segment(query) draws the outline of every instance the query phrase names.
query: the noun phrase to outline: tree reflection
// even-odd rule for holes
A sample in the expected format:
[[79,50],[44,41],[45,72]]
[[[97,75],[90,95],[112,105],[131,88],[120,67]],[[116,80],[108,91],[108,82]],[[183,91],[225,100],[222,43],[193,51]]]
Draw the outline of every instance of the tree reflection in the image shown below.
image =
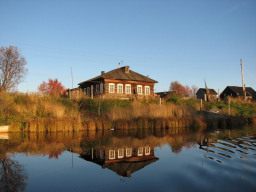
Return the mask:
[[12,192],[25,191],[26,185],[27,176],[26,175],[23,166],[18,163],[18,162],[5,157],[1,157],[0,160],[0,191],[7,192]]

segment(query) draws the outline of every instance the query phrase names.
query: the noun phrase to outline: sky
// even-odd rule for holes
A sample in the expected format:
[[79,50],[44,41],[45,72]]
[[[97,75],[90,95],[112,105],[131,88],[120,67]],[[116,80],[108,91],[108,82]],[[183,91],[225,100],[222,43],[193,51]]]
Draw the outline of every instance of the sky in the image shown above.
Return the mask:
[[[155,85],[155,92],[168,91],[172,81],[178,81],[183,85],[203,87],[205,78],[208,88],[222,91],[227,86],[242,86],[240,59],[243,59],[245,85],[256,90],[256,0],[251,0],[0,0],[0,46],[16,45],[27,61],[28,73],[24,81],[19,84],[18,91],[25,92],[36,92],[39,85],[44,81],[57,78],[67,88],[77,87],[78,83],[100,75],[102,70],[106,72],[118,68],[118,62],[123,66],[130,66],[130,69],[143,75],[147,76],[159,82]],[[72,81],[71,68],[73,75],[73,86]]]

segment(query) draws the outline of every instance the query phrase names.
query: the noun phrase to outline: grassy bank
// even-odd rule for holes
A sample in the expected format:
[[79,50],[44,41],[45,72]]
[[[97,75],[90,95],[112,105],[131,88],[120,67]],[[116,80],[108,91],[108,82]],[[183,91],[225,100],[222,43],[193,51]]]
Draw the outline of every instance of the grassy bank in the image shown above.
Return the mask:
[[184,99],[174,95],[167,99],[160,105],[158,99],[152,99],[135,101],[125,100],[104,100],[83,98],[79,100],[71,100],[67,98],[48,96],[41,96],[37,94],[14,94],[0,93],[0,125],[11,125],[11,131],[49,132],[64,131],[95,130],[116,128],[117,129],[146,128],[161,128],[184,127],[218,127],[216,126],[226,127],[232,125],[248,124],[255,121],[256,113],[256,103],[247,103],[237,100],[232,100],[230,106],[230,114],[229,116],[228,103],[224,101],[218,102],[203,102],[203,108],[206,112],[212,109],[220,110],[222,115],[217,115],[199,112],[200,108],[200,101],[193,99]]

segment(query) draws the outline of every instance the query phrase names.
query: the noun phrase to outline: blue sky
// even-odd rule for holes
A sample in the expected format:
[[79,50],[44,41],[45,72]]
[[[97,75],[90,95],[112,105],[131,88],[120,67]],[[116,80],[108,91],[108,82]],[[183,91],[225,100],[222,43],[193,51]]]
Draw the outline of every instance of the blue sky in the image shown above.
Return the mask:
[[78,83],[99,75],[101,71],[109,71],[118,67],[118,63],[122,61],[121,66],[129,65],[132,70],[151,77],[159,82],[155,87],[155,92],[168,90],[171,82],[176,80],[184,85],[204,87],[204,77],[209,88],[213,88],[222,91],[227,85],[241,86],[241,76],[240,59],[243,59],[246,86],[256,89],[256,0],[251,0],[0,0],[0,46],[16,45],[26,59],[29,72],[26,79],[18,86],[18,90],[24,92],[35,92],[42,81],[46,81],[50,78],[58,78],[66,88],[72,88],[71,67],[72,67],[74,79],[74,88]]

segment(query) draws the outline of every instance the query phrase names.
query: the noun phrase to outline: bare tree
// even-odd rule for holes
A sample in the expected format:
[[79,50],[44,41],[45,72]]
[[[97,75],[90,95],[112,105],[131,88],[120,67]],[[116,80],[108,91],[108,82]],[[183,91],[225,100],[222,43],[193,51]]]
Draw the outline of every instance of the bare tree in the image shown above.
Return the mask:
[[25,59],[20,53],[17,47],[13,46],[8,46],[10,47],[0,47],[0,92],[1,90],[9,92],[17,87],[19,83],[23,80],[27,73],[27,69],[25,66],[27,63]]
[[192,88],[192,97],[196,97],[196,94],[199,88],[197,86],[193,85],[192,84],[191,90]]

